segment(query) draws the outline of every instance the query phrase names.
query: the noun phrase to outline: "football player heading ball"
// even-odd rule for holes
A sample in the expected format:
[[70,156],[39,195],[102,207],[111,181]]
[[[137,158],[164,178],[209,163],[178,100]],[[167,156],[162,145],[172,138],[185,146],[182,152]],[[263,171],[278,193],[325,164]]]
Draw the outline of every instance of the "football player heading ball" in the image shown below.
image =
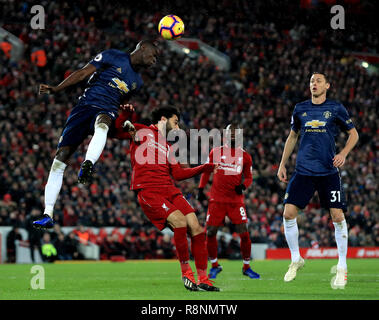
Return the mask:
[[39,94],[55,94],[88,78],[87,86],[72,110],[66,122],[59,140],[57,151],[51,167],[45,190],[45,209],[42,217],[32,223],[35,228],[52,228],[54,223],[53,218],[53,210],[62,185],[64,172],[71,156],[82,142],[91,134],[93,135],[88,147],[84,162],[82,163],[78,178],[79,183],[88,184],[91,180],[94,165],[101,155],[105,145],[109,129],[118,115],[119,109],[130,95],[140,89],[143,83],[140,73],[141,69],[150,67],[155,64],[160,51],[152,41],[142,40],[137,45],[134,51],[129,53],[113,49],[106,50],[98,54],[81,69],[74,72],[57,86],[41,84],[39,90]]

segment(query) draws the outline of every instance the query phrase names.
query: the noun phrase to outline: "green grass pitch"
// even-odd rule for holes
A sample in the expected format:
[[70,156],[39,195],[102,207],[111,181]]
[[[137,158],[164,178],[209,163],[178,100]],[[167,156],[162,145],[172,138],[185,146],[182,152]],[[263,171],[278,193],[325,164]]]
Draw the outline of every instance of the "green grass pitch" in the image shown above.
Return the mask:
[[[224,269],[214,283],[223,290],[219,292],[190,292],[185,289],[180,278],[180,268],[177,260],[172,260],[113,262],[95,262],[42,264],[45,272],[45,289],[32,289],[31,281],[35,274],[31,272],[32,265],[20,265],[8,264],[0,265],[0,300],[38,300],[43,299],[64,300],[100,300],[104,299],[119,300],[270,300],[379,300],[379,259],[354,259],[348,260],[349,271],[348,276],[348,283],[345,289],[332,289],[330,283],[333,276],[330,271],[336,260],[307,260],[304,268],[298,272],[297,278],[288,284],[282,281],[290,260],[265,260],[252,262],[253,269],[262,275],[260,280],[252,280],[241,274],[242,262],[224,260],[220,262]],[[194,270],[194,263],[191,261]]]

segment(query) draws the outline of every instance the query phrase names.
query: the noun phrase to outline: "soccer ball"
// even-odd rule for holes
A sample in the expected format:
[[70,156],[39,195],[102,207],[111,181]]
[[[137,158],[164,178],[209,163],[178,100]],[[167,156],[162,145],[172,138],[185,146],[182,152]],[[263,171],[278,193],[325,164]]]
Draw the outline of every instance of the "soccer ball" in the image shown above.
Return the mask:
[[182,19],[175,15],[167,15],[160,20],[158,27],[158,31],[159,33],[164,39],[169,40],[175,40],[180,38],[184,33],[184,24],[182,20]]

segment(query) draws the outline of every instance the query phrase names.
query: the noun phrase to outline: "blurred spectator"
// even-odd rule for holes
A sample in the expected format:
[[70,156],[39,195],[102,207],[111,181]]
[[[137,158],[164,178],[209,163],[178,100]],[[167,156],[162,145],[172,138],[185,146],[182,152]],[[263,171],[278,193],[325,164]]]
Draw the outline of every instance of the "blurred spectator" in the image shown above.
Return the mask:
[[43,261],[48,262],[54,262],[57,258],[57,254],[58,256],[57,250],[51,241],[50,233],[46,232],[43,235],[41,247],[42,257]]
[[299,247],[306,248],[310,248],[311,246],[311,244],[309,240],[304,236],[300,236],[299,239]]
[[14,227],[8,234],[6,240],[7,253],[7,257],[8,263],[15,263],[16,261],[16,240],[23,240],[20,232],[18,227]]
[[38,218],[40,214],[38,210],[34,209],[31,212],[30,216],[27,218],[25,227],[28,232],[28,237],[29,245],[30,249],[31,259],[33,263],[37,261],[36,260],[34,253],[36,248],[39,252],[42,257],[41,246],[41,241],[43,233],[43,231],[39,230],[38,230],[32,226],[32,222]]
[[121,243],[121,247],[122,255],[125,256],[126,259],[136,259],[138,258],[138,254],[136,244],[136,237],[132,237],[130,234],[126,233],[125,234]]
[[51,241],[54,243],[57,239],[60,234],[62,234],[61,226],[57,223],[55,223],[53,227],[52,231],[50,231]]
[[13,201],[12,200],[12,196],[8,193],[7,193],[3,196],[3,200],[0,200],[0,207],[3,207],[8,209],[9,210],[15,209],[17,207],[17,203]]
[[106,259],[111,259],[113,255],[114,256],[118,256],[122,255],[122,249],[123,249],[120,243],[119,242],[118,235],[116,234],[109,234],[105,239],[100,249],[100,253],[102,257]]
[[72,260],[73,258],[73,256],[72,255],[68,253],[67,242],[66,240],[65,242],[65,236],[63,233],[59,233],[56,238],[54,242],[54,245],[57,251],[58,259],[61,260]]
[[[283,233],[277,232],[272,232],[271,234],[270,232],[268,243],[270,248],[283,248],[287,246],[287,244],[284,236]],[[299,246],[302,247],[303,244],[305,247],[309,247],[310,246],[308,241],[307,241],[305,237],[300,237],[299,240]],[[302,245],[300,245],[300,241],[301,243]]]
[[5,56],[9,59],[11,58],[11,55],[12,45],[7,36],[6,35],[0,43],[0,49],[4,52]]
[[254,229],[254,231],[253,229],[250,235],[251,240],[253,244],[262,243],[266,243],[266,239],[262,237],[258,229]]
[[176,257],[176,254],[173,245],[172,240],[168,234],[164,234],[162,238],[160,240],[158,244],[157,257],[163,259],[172,259]]
[[218,240],[218,256],[221,260],[222,259],[228,258],[228,243],[225,238],[225,236],[221,235]]
[[241,259],[240,249],[239,238],[237,234],[238,233],[233,233],[232,236],[232,238],[228,244],[227,249],[227,254],[228,259],[232,259],[233,260],[237,259]]
[[90,234],[89,232],[83,225],[79,225],[77,229],[74,230],[74,232],[78,239],[81,244],[86,245],[88,244]]
[[41,68],[46,66],[47,60],[45,49],[36,47],[36,48],[33,49],[31,55],[31,62]]
[[71,260],[71,259],[76,260],[83,260],[84,256],[79,252],[79,242],[76,238],[75,232],[71,231],[70,233],[66,235],[64,240],[65,252],[65,257]]

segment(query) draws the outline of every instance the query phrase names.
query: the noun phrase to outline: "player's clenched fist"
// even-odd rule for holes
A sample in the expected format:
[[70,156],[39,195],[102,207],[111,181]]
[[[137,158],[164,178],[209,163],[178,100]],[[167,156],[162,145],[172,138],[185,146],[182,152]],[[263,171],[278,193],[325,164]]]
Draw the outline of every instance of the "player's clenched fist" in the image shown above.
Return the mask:
[[121,103],[120,108],[123,111],[134,112],[135,110],[134,106],[131,104],[122,104]]
[[45,84],[40,84],[39,89],[39,94],[46,94],[44,93],[48,94],[56,92],[55,91],[55,87]]
[[285,182],[286,183],[288,182],[287,177],[286,168],[284,166],[280,166],[278,170],[277,176],[281,182]]
[[134,141],[136,133],[136,129],[134,125],[128,120],[126,120],[123,124],[123,130],[129,133],[133,139]]

